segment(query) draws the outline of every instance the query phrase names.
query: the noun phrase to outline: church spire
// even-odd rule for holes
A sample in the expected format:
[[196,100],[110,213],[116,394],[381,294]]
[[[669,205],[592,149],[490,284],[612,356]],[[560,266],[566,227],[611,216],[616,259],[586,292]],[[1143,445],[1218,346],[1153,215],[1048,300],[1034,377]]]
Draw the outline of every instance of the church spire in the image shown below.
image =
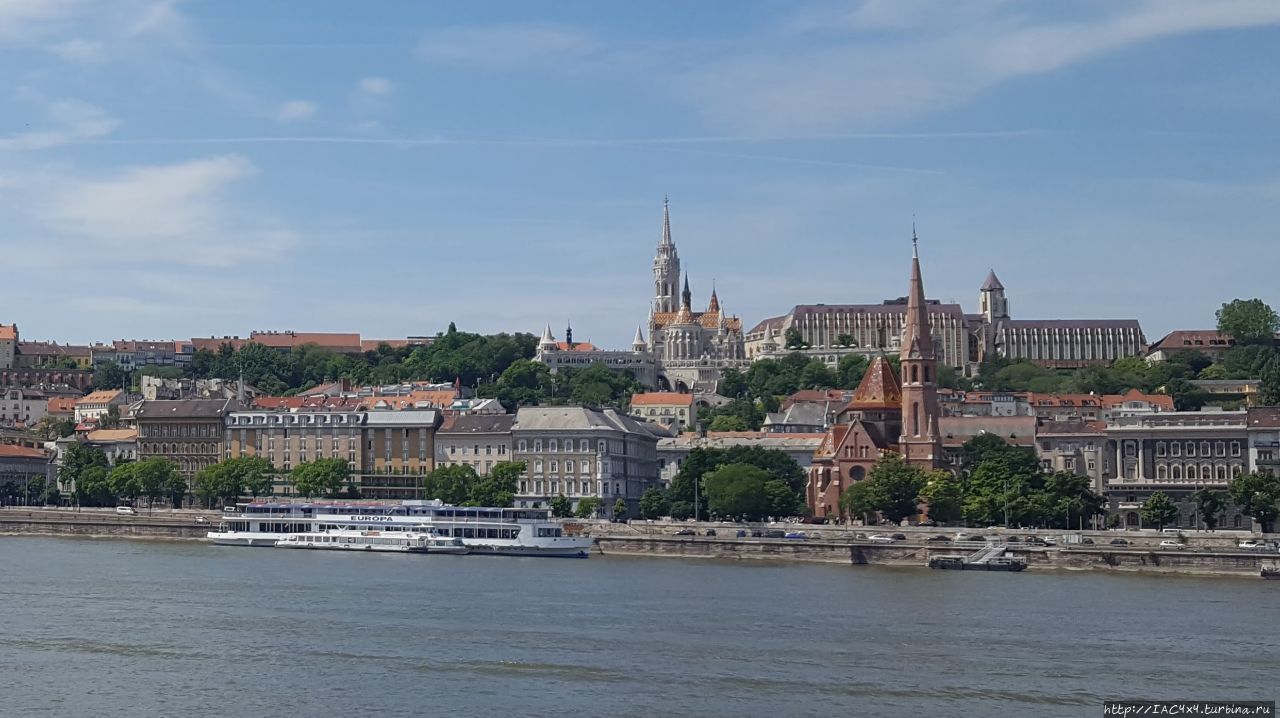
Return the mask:
[[682,308],[691,309],[691,294],[687,272],[684,277],[684,283],[682,293]]
[[672,246],[669,209],[669,198],[664,194],[664,214],[662,236],[660,246]]
[[713,280],[713,288],[708,307],[708,312],[720,312],[720,305]]
[[918,253],[918,241],[913,224],[913,254],[909,293],[902,341],[900,358],[904,360],[911,358],[934,359],[934,348],[928,318]]
[[634,351],[644,351],[646,344],[642,331],[641,326],[637,325],[636,331],[632,346]]

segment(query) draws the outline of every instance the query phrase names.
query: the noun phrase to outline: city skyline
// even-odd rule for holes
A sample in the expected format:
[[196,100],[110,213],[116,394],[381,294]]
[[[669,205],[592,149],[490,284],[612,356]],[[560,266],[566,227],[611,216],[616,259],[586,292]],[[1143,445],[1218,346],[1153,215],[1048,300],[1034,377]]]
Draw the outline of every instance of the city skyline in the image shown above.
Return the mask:
[[1279,92],[1262,59],[1276,39],[1280,8],[1269,2],[1125,3],[1030,9],[987,3],[940,11],[917,3],[653,4],[641,8],[499,3],[481,8],[331,5],[307,18],[267,7],[136,1],[93,5],[60,1],[8,3],[0,11],[0,52],[15,78],[0,129],[0,216],[9,296],[0,321],[19,323],[25,338],[76,342],[246,334],[251,330],[356,331],[373,338],[436,334],[452,321],[467,331],[557,332],[571,319],[578,340],[626,348],[652,299],[649,269],[661,234],[662,196],[671,195],[672,229],[699,308],[715,286],[724,309],[750,326],[802,303],[874,303],[900,295],[913,215],[933,298],[976,310],[979,285],[993,267],[1007,287],[1015,318],[1139,318],[1151,342],[1172,328],[1211,328],[1216,307],[1236,297],[1268,296],[1264,274],[1247,268],[1280,260],[1276,221]]

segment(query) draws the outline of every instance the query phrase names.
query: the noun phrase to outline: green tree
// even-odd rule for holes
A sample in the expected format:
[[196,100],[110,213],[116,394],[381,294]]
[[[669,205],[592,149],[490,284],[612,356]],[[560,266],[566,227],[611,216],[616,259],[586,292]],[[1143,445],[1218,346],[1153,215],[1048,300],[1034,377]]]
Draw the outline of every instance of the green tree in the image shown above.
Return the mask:
[[673,519],[682,521],[694,517],[694,504],[690,501],[673,501],[671,504],[670,515]]
[[802,349],[810,347],[809,343],[804,340],[802,334],[798,328],[793,327],[786,330],[784,334],[784,346],[788,349]]
[[747,431],[751,429],[747,424],[740,416],[732,415],[718,415],[712,420],[708,430],[714,432],[722,432]]
[[290,477],[296,492],[306,497],[319,496],[335,496],[345,487],[349,486],[350,469],[348,464],[344,459],[327,458],[301,463],[292,470]]
[[118,463],[110,472],[107,479],[111,494],[116,497],[132,501],[142,494],[142,488],[137,479],[135,472],[136,463]]
[[667,515],[670,509],[670,504],[664,491],[657,487],[649,487],[640,498],[640,508],[641,516],[646,519],[656,519],[662,516]]
[[26,482],[25,488],[26,492],[25,501],[26,505],[43,504],[45,501],[47,492],[45,479],[41,478],[36,478]]
[[704,478],[710,513],[714,516],[733,519],[758,520],[769,514],[770,502],[765,493],[765,483],[771,479],[768,472],[749,464],[734,463],[721,466]]
[[858,517],[866,524],[872,524],[871,515],[875,510],[871,490],[871,486],[867,480],[862,480],[854,483],[840,495],[839,506],[842,514],[851,518]]
[[1231,336],[1239,344],[1272,346],[1276,333],[1280,331],[1280,318],[1275,311],[1260,299],[1255,298],[1247,300],[1236,299],[1224,304],[1216,313],[1218,331]]
[[184,477],[179,473],[175,471],[167,479],[164,486],[164,492],[168,497],[173,508],[181,508],[188,491],[188,483]]
[[1280,405],[1280,353],[1268,361],[1260,374],[1259,403],[1265,406],[1273,406]]
[[921,496],[927,501],[929,518],[941,524],[958,521],[963,515],[963,493],[961,484],[957,477],[949,472],[941,471],[932,473],[927,484],[921,492]]
[[864,355],[856,354],[850,354],[840,358],[836,371],[836,384],[839,388],[850,389],[856,389],[862,380],[869,366],[869,361]]
[[424,496],[428,499],[436,499],[451,505],[461,505],[470,501],[473,485],[480,480],[473,467],[464,463],[436,468],[425,476],[423,480]]
[[929,473],[916,466],[908,465],[900,455],[890,454],[878,460],[868,475],[869,495],[873,509],[896,525],[904,519],[917,514],[922,492],[928,484],[931,477]]
[[39,435],[48,440],[54,440],[74,435],[75,423],[73,419],[66,418],[62,418],[46,415],[38,424],[35,430]]
[[519,477],[525,471],[526,463],[521,461],[508,461],[495,464],[486,476],[480,477],[472,482],[468,503],[476,506],[505,508],[513,506]]
[[599,497],[586,497],[579,500],[575,513],[576,518],[593,518],[597,516],[600,510],[602,502]]
[[629,509],[625,499],[620,498],[615,501],[613,508],[613,516],[615,520],[626,520],[629,516]]
[[[149,506],[153,506],[158,500],[168,494],[176,485],[174,479],[177,474],[176,465],[171,461],[162,457],[150,457],[130,465],[132,469],[132,480],[136,486],[139,495],[147,497]],[[185,481],[183,487],[185,493]]]
[[1272,533],[1280,508],[1277,504],[1280,500],[1280,478],[1268,472],[1253,472],[1233,480],[1229,487],[1229,492],[1232,502],[1239,507],[1242,513],[1249,516],[1259,523],[1264,533]]
[[732,368],[727,368],[721,374],[716,391],[719,395],[733,399],[747,396],[749,388],[746,378],[743,373],[736,369]]
[[805,512],[805,505],[798,496],[785,481],[778,479],[770,479],[764,482],[763,487],[766,515],[776,517],[788,517],[800,515]]
[[1219,515],[1227,505],[1227,496],[1222,492],[1213,490],[1207,487],[1200,487],[1190,497],[1197,507],[1198,514],[1208,530],[1212,531],[1217,527]]
[[1178,507],[1173,503],[1167,495],[1157,490],[1149,496],[1142,506],[1141,515],[1144,522],[1153,525],[1160,529],[1167,525],[1176,523],[1179,515]]
[[110,463],[105,453],[100,449],[83,445],[79,443],[73,443],[64,451],[62,464],[58,471],[58,479],[64,486],[75,487],[79,495],[78,488],[82,474],[87,468],[96,467],[103,469],[104,476],[109,471]]
[[79,474],[74,486],[76,502],[82,506],[99,507],[115,506],[118,500],[113,492],[108,470],[105,466],[93,465],[85,467]]
[[838,334],[835,341],[837,346],[842,347],[852,347],[855,343],[854,337],[849,334]]
[[563,495],[557,495],[550,500],[549,505],[552,511],[553,516],[560,518],[565,518],[571,516],[573,512],[572,502],[568,498]]
[[94,370],[93,384],[96,389],[124,389],[128,387],[129,381],[129,374],[121,368],[119,364],[109,361],[98,363]]

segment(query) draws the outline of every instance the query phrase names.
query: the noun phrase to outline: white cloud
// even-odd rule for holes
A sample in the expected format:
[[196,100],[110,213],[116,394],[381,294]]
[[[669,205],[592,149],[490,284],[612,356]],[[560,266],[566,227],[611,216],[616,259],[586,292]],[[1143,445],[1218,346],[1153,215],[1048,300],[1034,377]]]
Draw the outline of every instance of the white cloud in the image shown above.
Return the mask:
[[0,41],[29,42],[32,38],[54,28],[74,14],[78,7],[83,5],[82,0],[0,0]]
[[275,116],[277,121],[284,123],[303,121],[310,119],[314,116],[317,110],[317,106],[312,102],[304,100],[291,100],[281,104],[277,110]]
[[363,78],[359,81],[359,86],[361,91],[366,94],[376,96],[384,96],[389,95],[394,92],[395,86],[393,82],[389,79],[384,77],[371,76]]
[[105,57],[105,47],[103,43],[78,37],[49,45],[47,49],[56,56],[68,61],[88,64],[102,61]]
[[[682,85],[688,97],[714,123],[746,132],[777,131],[808,132],[876,127],[962,104],[987,89],[1016,77],[1046,73],[1142,42],[1199,32],[1280,24],[1280,4],[1271,0],[1225,0],[1206,4],[1197,0],[1167,0],[1102,4],[1103,14],[1074,20],[1027,21],[1025,6],[999,1],[952,6],[944,12],[930,12],[931,3],[870,1],[834,20],[810,15],[787,25],[787,31],[816,34],[787,37],[783,46],[756,41],[752,50],[687,74]],[[799,41],[810,49],[795,49]]]
[[134,167],[105,178],[85,179],[62,177],[46,178],[33,189],[37,195],[35,217],[46,229],[60,234],[64,240],[87,240],[86,248],[102,257],[126,256],[135,260],[144,252],[153,253],[156,262],[196,266],[223,267],[276,258],[296,242],[294,234],[237,207],[224,196],[230,187],[257,174],[253,165],[244,157],[233,155],[200,159],[177,164]]
[[559,57],[578,56],[596,49],[597,43],[584,33],[572,27],[549,24],[529,24],[524,25],[468,26],[450,26],[427,34],[417,48],[416,54],[420,59],[478,66],[494,69],[525,66],[529,63]]
[[8,137],[0,138],[0,151],[40,150],[64,145],[79,140],[90,139],[107,135],[117,126],[117,122],[102,109],[92,104],[76,100],[63,99],[46,103],[45,112],[47,123]]

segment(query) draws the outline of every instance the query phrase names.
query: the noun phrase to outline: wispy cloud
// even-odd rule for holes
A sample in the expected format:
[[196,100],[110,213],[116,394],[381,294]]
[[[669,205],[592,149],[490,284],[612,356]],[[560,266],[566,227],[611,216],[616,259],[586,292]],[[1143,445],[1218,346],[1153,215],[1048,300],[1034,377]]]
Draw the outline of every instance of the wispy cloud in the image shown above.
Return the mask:
[[315,103],[304,100],[291,100],[283,103],[278,107],[275,116],[277,121],[283,123],[299,122],[311,119],[316,113],[318,108]]
[[38,150],[61,146],[77,141],[101,137],[112,132],[117,125],[116,121],[100,108],[87,102],[68,99],[49,101],[38,100],[44,105],[45,122],[27,123],[28,130],[0,139],[0,151]]
[[374,76],[369,76],[361,79],[358,84],[361,92],[371,96],[386,96],[391,94],[396,89],[394,84],[389,78]]
[[573,27],[551,24],[459,26],[446,27],[429,33],[423,38],[416,51],[417,57],[424,60],[460,64],[495,69],[520,67],[549,59],[579,56],[597,48],[598,44],[585,32]]
[[[737,55],[687,74],[682,85],[687,97],[716,125],[746,132],[778,131],[819,132],[832,128],[867,128],[910,119],[967,102],[984,91],[1016,77],[1047,73],[1140,43],[1199,32],[1280,24],[1280,4],[1270,0],[1229,0],[1207,3],[1196,0],[1151,0],[1090,6],[1100,10],[1081,20],[1029,21],[1021,5],[1003,2],[960,4],[938,11],[935,3],[871,1],[840,17],[842,22],[815,22],[812,14],[786,26],[786,32],[800,34]],[[796,49],[800,41],[813,49]]]
[[297,242],[294,234],[226,199],[230,187],[253,176],[257,169],[244,157],[231,155],[205,158],[176,164],[134,167],[109,176],[89,179],[59,175],[36,178],[32,187],[35,219],[48,231],[61,237],[64,245],[88,240],[87,248],[98,256],[134,256],[143,252],[162,252],[168,262],[190,266],[227,267],[249,262],[274,259]]

